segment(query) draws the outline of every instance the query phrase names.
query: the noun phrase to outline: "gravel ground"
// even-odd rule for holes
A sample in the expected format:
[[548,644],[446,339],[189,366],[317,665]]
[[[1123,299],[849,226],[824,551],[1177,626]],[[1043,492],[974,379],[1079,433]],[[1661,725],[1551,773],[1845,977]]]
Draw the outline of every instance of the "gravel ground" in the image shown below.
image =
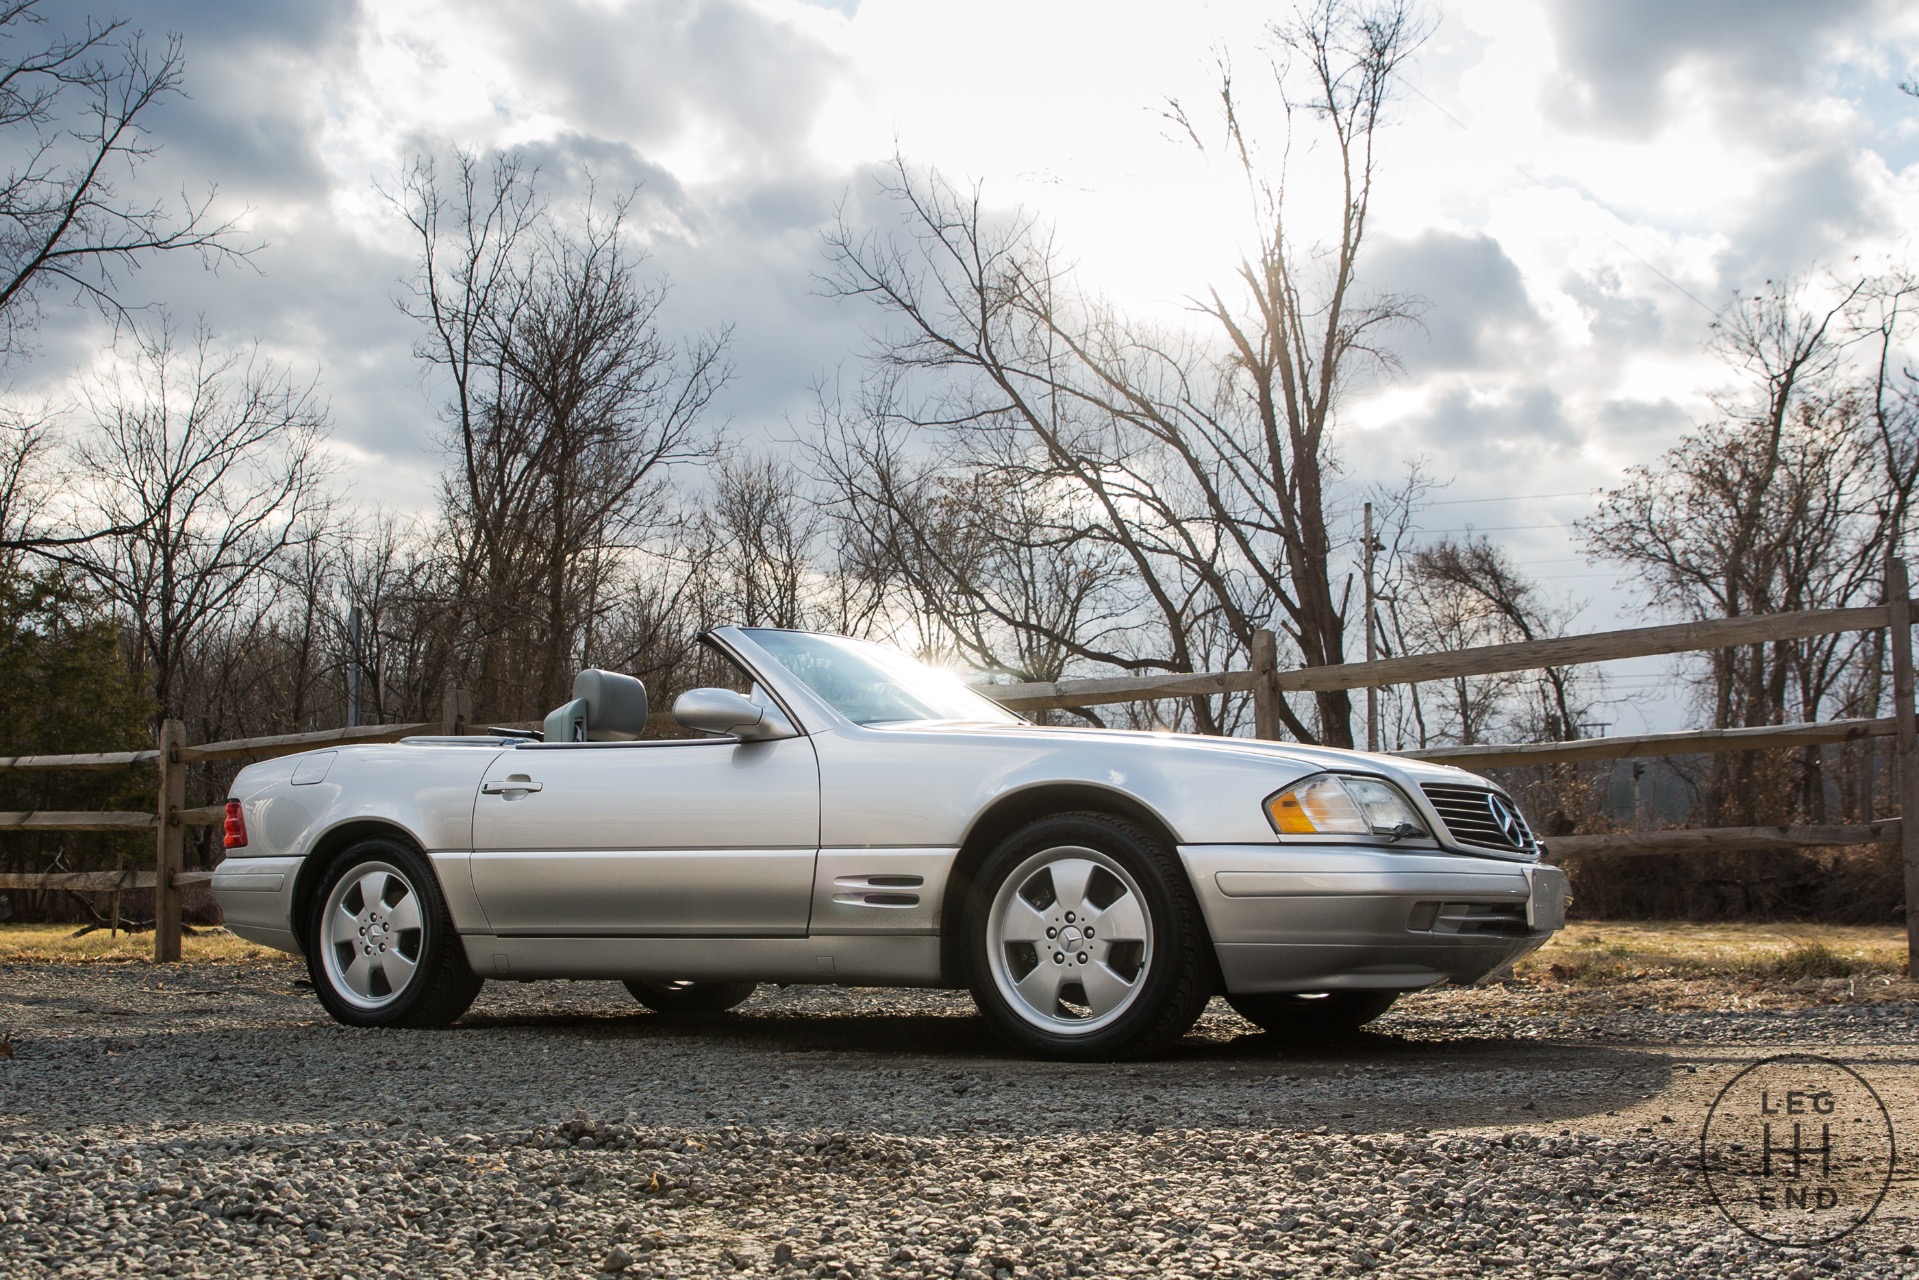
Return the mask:
[[1656,981],[1605,989],[1513,985],[1415,996],[1351,1043],[1307,1048],[1275,1044],[1218,1003],[1173,1055],[1148,1063],[1083,1067],[1025,1061],[1003,1051],[961,995],[768,987],[733,1017],[680,1026],[640,1010],[612,983],[491,984],[460,1028],[441,1033],[351,1031],[327,1021],[291,963],[179,967],[0,967],[0,1024],[15,1052],[0,1063],[0,1275],[790,1275],[797,1276],[1445,1275],[1919,1276],[1919,1188],[1909,1154],[1879,1216],[1835,1246],[1784,1250],[1749,1239],[1715,1212],[1696,1169],[1700,1126],[1716,1089],[1751,1059],[1789,1049],[1844,1056],[1880,1088],[1908,1150],[1919,1137],[1919,1009],[1909,988],[1847,991],[1844,981],[1790,991]]

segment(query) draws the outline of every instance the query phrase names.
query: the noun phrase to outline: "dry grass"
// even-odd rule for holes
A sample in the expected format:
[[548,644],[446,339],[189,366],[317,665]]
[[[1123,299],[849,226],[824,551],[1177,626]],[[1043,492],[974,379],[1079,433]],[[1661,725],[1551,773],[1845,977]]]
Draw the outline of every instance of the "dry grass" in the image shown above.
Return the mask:
[[[70,924],[0,925],[0,963],[132,963],[152,960],[153,933],[119,933],[117,938],[102,928],[76,938],[71,936],[78,926]],[[252,961],[282,956],[280,952],[248,942],[222,929],[197,927],[195,933],[182,940],[182,960],[189,963]]]
[[1572,922],[1545,947],[1517,965],[1516,977],[1595,985],[1651,977],[1725,977],[1788,982],[1873,975],[1903,975],[1907,943],[1902,926],[1848,926],[1796,923]]
[[[1654,922],[1572,922],[1545,947],[1516,966],[1521,980],[1601,986],[1649,978],[1728,978],[1776,984],[1813,980],[1902,975],[1905,967],[1905,934],[1899,926]],[[0,963],[130,963],[151,960],[152,932],[112,936],[102,929],[74,939],[74,925],[0,925]],[[282,953],[248,942],[220,929],[202,929],[182,940],[184,962],[234,962],[285,959]]]

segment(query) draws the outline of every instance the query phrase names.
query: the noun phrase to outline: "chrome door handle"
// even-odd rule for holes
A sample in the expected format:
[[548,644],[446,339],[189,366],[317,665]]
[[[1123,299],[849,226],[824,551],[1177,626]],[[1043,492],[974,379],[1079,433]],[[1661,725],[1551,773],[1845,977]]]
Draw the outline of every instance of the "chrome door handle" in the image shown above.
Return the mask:
[[543,789],[541,783],[524,779],[509,779],[503,780],[491,780],[483,782],[481,790],[483,794],[496,794],[538,792]]

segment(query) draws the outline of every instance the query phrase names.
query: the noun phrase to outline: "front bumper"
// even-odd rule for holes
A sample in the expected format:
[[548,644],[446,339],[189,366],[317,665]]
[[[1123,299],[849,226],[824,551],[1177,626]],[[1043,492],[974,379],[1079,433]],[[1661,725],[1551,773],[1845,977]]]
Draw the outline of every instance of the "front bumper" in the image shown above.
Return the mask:
[[1353,989],[1413,990],[1442,983],[1470,983],[1538,948],[1563,924],[1567,885],[1565,874],[1554,867],[1443,853],[1399,853],[1360,846],[1287,845],[1183,845],[1179,851],[1213,937],[1226,989],[1236,994]]

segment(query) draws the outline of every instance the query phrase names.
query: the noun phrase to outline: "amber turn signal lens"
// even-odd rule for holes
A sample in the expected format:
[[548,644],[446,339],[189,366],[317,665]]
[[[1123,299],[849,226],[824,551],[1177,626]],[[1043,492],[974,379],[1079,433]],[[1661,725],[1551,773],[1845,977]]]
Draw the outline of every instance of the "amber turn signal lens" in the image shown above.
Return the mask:
[[1340,778],[1323,774],[1309,778],[1270,798],[1266,803],[1267,814],[1276,831],[1281,834],[1371,834],[1372,827]]
[[1290,791],[1273,798],[1268,804],[1268,811],[1274,826],[1281,834],[1313,834],[1317,830],[1303,811],[1299,798],[1295,793]]

